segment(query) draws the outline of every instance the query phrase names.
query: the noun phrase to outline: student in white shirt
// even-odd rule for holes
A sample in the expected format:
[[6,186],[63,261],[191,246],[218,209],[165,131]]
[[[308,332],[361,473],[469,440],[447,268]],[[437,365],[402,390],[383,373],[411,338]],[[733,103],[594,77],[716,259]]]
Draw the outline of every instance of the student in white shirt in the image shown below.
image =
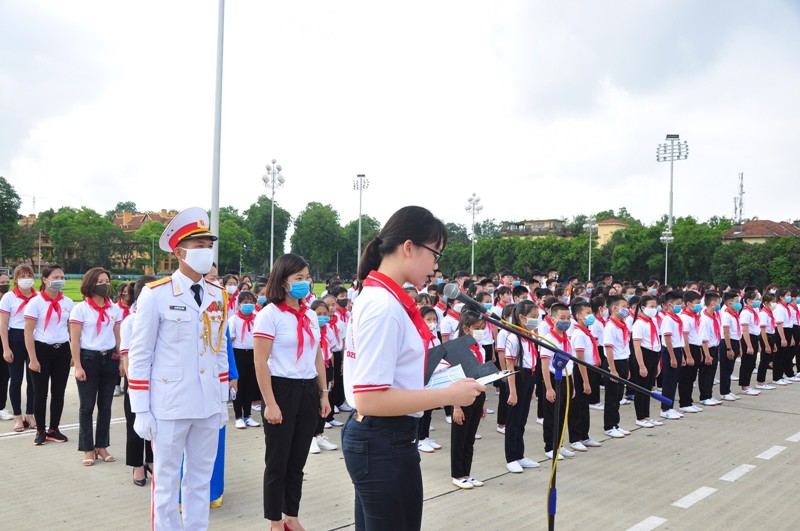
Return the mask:
[[723,293],[722,302],[722,309],[720,314],[723,336],[719,348],[719,372],[721,400],[734,401],[741,398],[731,392],[731,376],[734,370],[735,360],[740,356],[740,343],[742,339],[742,326],[740,320],[740,313],[743,307],[739,300],[739,294],[733,291]]
[[[318,299],[311,304],[310,308],[316,315],[320,332],[320,348],[325,366],[325,377],[329,391],[333,385],[334,368],[333,367],[332,348],[336,346],[336,336],[334,332],[334,326],[331,326],[329,312],[327,303],[323,300]],[[324,434],[325,428],[339,427],[344,424],[335,419],[331,410],[327,417],[320,416],[314,436],[311,442],[309,453],[318,454],[323,450],[329,451],[337,450],[338,446],[328,439]]]
[[[682,295],[676,291],[670,291],[664,295],[664,310],[661,325],[662,341],[665,347],[662,351],[661,360],[663,378],[662,383],[662,395],[674,402],[681,371],[681,369],[685,363],[685,348],[684,325],[680,315],[682,311]],[[665,419],[672,420],[678,420],[684,416],[677,411],[674,405],[662,404],[660,416]]]
[[[79,439],[78,450],[84,452],[83,466],[92,466],[97,458],[109,463],[117,460],[108,453],[111,411],[114,389],[121,371],[119,349],[119,328],[122,321],[122,313],[118,306],[111,303],[111,278],[110,271],[97,267],[89,270],[84,274],[81,285],[81,293],[84,297],[83,301],[75,305],[69,317],[70,346],[80,402],[79,411]],[[93,414],[96,403],[98,411],[96,433],[93,437]]]
[[408,206],[399,210],[390,217],[377,237],[366,246],[358,270],[363,287],[355,303],[346,341],[344,374],[346,399],[357,407],[343,428],[342,445],[345,463],[356,492],[355,528],[369,530],[396,529],[413,530],[421,528],[423,492],[419,452],[417,446],[417,419],[425,410],[449,404],[465,406],[472,403],[486,387],[469,378],[462,379],[443,389],[424,390],[425,358],[431,334],[414,302],[401,288],[405,282],[419,285],[432,273],[447,241],[446,226],[423,207]]
[[686,413],[700,413],[704,410],[693,403],[693,389],[700,367],[704,362],[704,354],[700,337],[700,314],[703,310],[702,297],[698,292],[690,290],[683,293],[684,308],[680,315],[683,325],[683,330],[685,341],[685,355],[686,363],[681,368],[678,388],[680,411]]
[[[609,319],[604,329],[603,342],[610,372],[615,376],[627,379],[629,371],[629,362],[630,352],[629,347],[630,331],[625,322],[630,312],[627,301],[621,296],[609,296],[606,303],[609,311]],[[605,388],[604,421],[604,433],[613,438],[622,438],[631,433],[619,427],[620,418],[619,409],[624,390],[624,384],[618,380],[604,376]]]
[[334,411],[349,412],[353,410],[345,400],[342,369],[343,365],[343,354],[344,342],[351,313],[349,309],[351,302],[348,298],[348,294],[347,289],[342,286],[333,287],[330,294],[335,297],[334,308],[329,304],[329,315],[331,318],[331,326],[335,328],[334,333],[338,333],[339,340],[336,348],[332,351],[334,371],[334,383],[330,393],[329,399]]
[[[509,408],[509,385],[507,379],[501,380],[500,393],[498,399],[498,414],[496,431],[501,434],[505,435]],[[503,329],[498,329],[496,337],[496,349],[499,367],[502,371],[509,368],[505,355],[509,332]],[[500,317],[504,321],[509,321],[516,307],[514,304],[504,305]],[[529,319],[528,322],[534,321],[538,321],[538,319]]]
[[773,363],[774,355],[777,351],[776,338],[776,324],[772,308],[776,304],[774,295],[766,293],[762,297],[760,306],[759,317],[759,322],[761,329],[760,343],[761,355],[757,371],[757,389],[762,390],[771,390],[777,387],[766,383],[766,378],[768,370]]
[[[600,367],[607,370],[608,366],[602,339],[603,337],[603,331],[608,318],[608,309],[606,306],[606,300],[604,296],[599,295],[591,298],[591,309],[595,319],[590,327],[591,333],[597,344],[598,353],[600,360]],[[592,393],[589,398],[589,409],[603,410],[604,406],[601,400],[600,387],[603,383],[603,378],[601,374],[593,372],[589,374],[590,383],[592,387]]]
[[[652,390],[655,384],[661,349],[660,332],[656,320],[657,310],[657,299],[650,295],[645,295],[639,299],[631,332],[633,341],[634,356],[631,360],[631,381],[648,390]],[[640,393],[634,393],[634,406],[636,417],[636,425],[645,428],[651,428],[662,425],[661,421],[650,417],[650,396]]]
[[[572,371],[575,383],[574,398],[571,405],[568,419],[571,445],[573,450],[580,451],[587,451],[587,447],[598,447],[602,444],[593,440],[589,435],[590,424],[589,401],[592,393],[591,378],[592,371],[579,364],[577,371]],[[597,321],[589,302],[577,301],[571,305],[571,312],[575,323],[570,341],[574,350],[575,356],[597,367],[601,365],[596,339],[592,334],[590,327]]]
[[793,343],[789,361],[793,368],[796,363],[797,370],[795,374],[796,376],[800,376],[800,352],[800,308],[798,308],[798,304],[800,304],[800,289],[795,288],[790,291],[789,294],[791,301],[788,305],[792,323],[792,335]]
[[[571,360],[566,363],[561,380],[556,380],[555,376],[556,370],[551,361],[553,356],[552,350],[542,348],[540,354],[543,380],[545,385],[545,394],[543,436],[546,457],[554,459],[553,434],[560,434],[562,427],[566,421],[566,403],[567,379],[570,379],[569,388],[573,394],[584,391],[575,389],[573,381],[573,364]],[[550,316],[553,322],[553,326],[544,341],[554,345],[568,354],[574,355],[574,351],[568,335],[568,332],[572,325],[568,307],[560,303],[551,305]],[[562,447],[558,458],[575,456],[575,452]],[[561,395],[558,411],[555,405],[557,394]],[[570,432],[570,440],[576,439],[578,434]]]
[[753,372],[756,366],[756,362],[760,349],[760,335],[761,331],[758,308],[760,301],[755,291],[749,290],[744,293],[742,301],[743,307],[740,316],[740,324],[742,328],[742,339],[740,343],[741,361],[739,375],[739,383],[742,395],[751,396],[759,395],[760,391],[750,386]]
[[296,254],[285,254],[275,261],[267,286],[269,304],[256,317],[253,330],[254,342],[254,366],[264,405],[263,415],[266,440],[264,487],[264,517],[270,521],[270,528],[276,530],[300,526],[298,518],[302,487],[303,470],[320,415],[326,418],[330,412],[325,367],[320,348],[320,332],[316,314],[304,304],[311,288],[311,278],[307,262]]
[[792,325],[789,311],[788,302],[792,299],[788,289],[781,288],[777,292],[775,302],[771,308],[775,319],[777,351],[773,357],[773,380],[775,383],[782,382],[786,384],[792,383],[800,380],[795,377],[792,365],[792,352],[793,336],[791,330]]
[[256,297],[252,292],[245,290],[238,293],[236,311],[228,318],[228,328],[239,378],[236,395],[232,402],[235,416],[235,427],[239,430],[262,425],[251,416],[251,406],[253,401],[259,399],[258,385],[255,372],[254,359],[254,347],[253,328],[255,319],[257,315],[256,304]]
[[446,303],[446,310],[443,318],[440,323],[441,340],[444,343],[448,342],[451,338],[457,337],[458,323],[460,319],[460,312],[463,307],[463,304],[454,300],[448,300]]
[[[443,447],[440,444],[430,437],[430,428],[433,409],[427,409],[423,414],[419,421],[418,436],[418,451],[426,453],[433,453]],[[428,344],[428,349],[430,349],[442,344],[437,335],[438,325],[438,312],[432,307],[422,307],[419,312],[432,334]]]
[[[25,343],[29,358],[29,366],[34,386],[34,413],[37,429],[34,444],[40,447],[49,441],[63,443],[69,439],[58,430],[63,410],[65,390],[70,370],[70,356],[68,321],[74,303],[61,292],[66,283],[63,269],[56,263],[42,269],[42,283],[39,294],[26,305],[24,313],[25,321]],[[47,405],[48,387],[50,392],[50,422],[48,430],[45,422]]]
[[719,346],[722,340],[721,320],[719,313],[721,307],[719,294],[715,291],[707,291],[704,296],[703,303],[705,307],[700,316],[700,324],[699,337],[702,343],[702,348],[704,359],[703,363],[699,366],[698,384],[701,404],[708,406],[714,406],[722,403],[713,397],[713,386],[718,364]]

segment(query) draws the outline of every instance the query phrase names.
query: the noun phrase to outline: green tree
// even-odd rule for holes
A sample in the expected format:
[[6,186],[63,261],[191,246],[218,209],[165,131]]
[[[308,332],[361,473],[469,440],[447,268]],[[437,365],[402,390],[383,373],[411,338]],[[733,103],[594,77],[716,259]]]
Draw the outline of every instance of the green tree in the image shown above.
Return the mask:
[[470,241],[469,239],[467,227],[462,224],[458,224],[450,222],[446,224],[448,234],[448,244],[455,243],[462,243],[466,244]]
[[119,244],[122,239],[122,230],[93,210],[85,207],[78,209],[65,207],[60,209],[52,219],[50,234],[54,247],[54,254],[60,261],[63,257],[63,264],[67,272],[74,273],[81,273],[92,267],[100,266],[111,269],[111,258],[115,251],[115,245]]
[[339,215],[330,204],[323,205],[317,202],[310,202],[295,220],[291,243],[292,252],[299,254],[308,260],[317,280],[321,278],[321,273],[330,272],[335,266],[336,253],[341,249],[342,237],[342,229],[339,225]]
[[219,265],[218,270],[222,272],[234,270],[240,271],[240,261],[243,268],[244,266],[244,259],[252,245],[252,239],[250,233],[232,219],[226,219],[221,221],[219,231],[218,252],[219,250]]
[[[358,218],[346,224],[342,229],[342,241],[341,248],[339,252],[339,273],[345,277],[354,278],[357,272],[358,263],[357,254],[359,258],[361,252],[357,253],[358,235]],[[381,226],[378,220],[368,215],[362,215],[361,221],[362,227],[362,250],[373,239],[380,233]]]
[[106,212],[105,217],[107,220],[112,221],[115,214],[124,212],[125,211],[136,213],[138,212],[136,205],[133,201],[125,201],[121,202],[118,202],[114,208]]
[[168,258],[168,253],[160,250],[159,243],[159,239],[165,228],[163,224],[155,220],[151,220],[143,224],[134,234],[133,239],[136,243],[137,257],[134,262],[134,266],[139,272],[144,272],[148,266],[154,265],[154,269],[155,273],[162,273],[158,270],[160,262]]
[[5,265],[5,258],[7,254],[5,250],[14,240],[19,228],[19,210],[21,206],[21,199],[14,188],[4,177],[0,176],[0,266]]
[[[269,262],[270,252],[271,201],[266,195],[260,195],[255,202],[248,209],[243,212],[244,228],[250,234],[252,246],[248,248],[245,258],[247,271],[265,272],[272,268]],[[284,253],[286,236],[292,218],[288,211],[282,208],[276,202],[274,211],[275,215],[274,236],[274,250],[276,258]]]
[[479,239],[491,239],[499,237],[500,229],[500,224],[493,218],[477,222],[475,223],[475,233]]

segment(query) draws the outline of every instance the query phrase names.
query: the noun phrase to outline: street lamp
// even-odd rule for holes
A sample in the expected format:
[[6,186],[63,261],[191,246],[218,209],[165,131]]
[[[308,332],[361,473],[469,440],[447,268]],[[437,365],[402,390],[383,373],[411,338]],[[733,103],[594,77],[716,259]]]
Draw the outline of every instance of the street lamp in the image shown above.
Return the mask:
[[274,204],[275,190],[283,185],[285,181],[285,177],[281,174],[282,166],[276,163],[276,159],[272,158],[271,164],[266,164],[266,169],[267,173],[261,178],[267,188],[271,188],[271,221],[270,244],[270,258],[269,267],[270,273],[274,262]]
[[471,239],[471,270],[470,274],[474,276],[475,240],[476,242],[475,225],[475,217],[483,210],[483,206],[478,203],[480,203],[480,199],[474,192],[468,200],[468,205],[464,208],[467,212],[471,213],[472,219],[470,239]]
[[357,267],[360,260],[361,252],[362,228],[362,199],[363,191],[369,188],[369,181],[364,174],[358,174],[356,178],[353,182],[353,189],[359,192],[359,203],[358,226],[357,253],[356,261]]
[[596,223],[596,219],[594,215],[590,215],[583,226],[584,229],[588,231],[589,237],[588,267],[588,275],[587,280],[590,281],[592,280],[592,240],[593,232],[598,229],[598,225]]
[[688,145],[686,141],[681,142],[678,134],[667,134],[665,143],[659,144],[657,151],[657,162],[670,162],[670,182],[668,228],[662,233],[660,240],[665,246],[665,269],[664,284],[668,284],[668,247],[674,240],[672,229],[673,229],[673,171],[674,161],[679,160],[685,160],[688,156]]

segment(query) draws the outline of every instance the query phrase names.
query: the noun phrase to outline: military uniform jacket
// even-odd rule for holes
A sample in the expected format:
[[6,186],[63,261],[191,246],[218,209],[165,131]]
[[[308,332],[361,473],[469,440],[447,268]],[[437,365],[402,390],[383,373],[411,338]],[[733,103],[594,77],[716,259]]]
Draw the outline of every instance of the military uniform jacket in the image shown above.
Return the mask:
[[129,359],[128,374],[131,410],[135,413],[150,411],[156,419],[171,420],[205,418],[227,410],[229,372],[225,331],[227,319],[227,294],[221,287],[203,280],[199,283],[203,288],[202,302],[199,308],[191,290],[193,281],[177,270],[172,276],[149,284],[142,291],[137,301],[137,308],[128,355]]

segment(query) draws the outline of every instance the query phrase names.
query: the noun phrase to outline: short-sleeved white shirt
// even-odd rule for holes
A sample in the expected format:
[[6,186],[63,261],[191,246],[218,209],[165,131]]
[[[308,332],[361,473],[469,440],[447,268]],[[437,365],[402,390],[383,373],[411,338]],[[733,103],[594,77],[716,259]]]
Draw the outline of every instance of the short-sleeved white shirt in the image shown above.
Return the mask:
[[509,334],[507,330],[499,329],[496,340],[497,342],[497,347],[498,355],[505,356],[506,346],[507,341]]
[[511,360],[516,367],[518,357],[520,352],[520,348],[522,348],[522,367],[528,369],[534,368],[533,349],[532,344],[530,344],[526,341],[522,345],[519,338],[515,335],[507,333],[505,337],[505,345],[504,356],[506,360]]
[[47,313],[50,306],[50,302],[46,301],[40,293],[35,297],[26,305],[24,313],[24,318],[36,322],[33,335],[35,341],[37,341],[48,344],[60,344],[69,342],[68,320],[74,305],[73,301],[65,295],[59,302],[61,309],[61,314],[60,319],[54,310],[45,330],[45,326],[47,319]]
[[792,327],[800,325],[800,323],[798,323],[798,319],[800,316],[798,314],[796,306],[793,306],[789,305],[788,308],[789,321],[790,321]]
[[136,315],[135,311],[131,311],[128,316],[124,318],[120,326],[120,355],[127,355],[130,347],[132,337],[134,320]]
[[[343,368],[345,393],[348,403],[355,404],[355,393],[382,391],[391,388],[409,390],[420,390],[424,389],[425,358],[426,352],[423,340],[399,299],[393,292],[378,286],[365,286],[354,305],[346,339]],[[393,283],[396,293],[402,289]],[[421,411],[410,416],[421,417]]]
[[790,327],[790,318],[787,309],[779,302],[773,311],[773,313],[776,325],[781,325],[786,328]]
[[749,335],[756,336],[760,334],[760,320],[757,311],[753,310],[749,307],[744,307],[740,314],[740,323],[743,328],[747,325]]
[[[719,345],[722,333],[721,324],[718,320],[720,316],[715,312],[713,317],[708,315],[705,310],[701,314],[699,337],[703,343],[707,342],[710,347],[715,347]],[[719,325],[720,335],[718,337],[714,327],[714,323],[716,320]]]
[[775,321],[766,311],[762,310],[759,316],[760,326],[765,328],[766,334],[774,334],[776,330]]
[[9,316],[8,327],[15,329],[24,329],[24,306],[20,312],[20,307],[25,301],[25,300],[17,296],[13,290],[5,294],[0,301],[0,312]]
[[675,317],[681,322],[681,327],[678,322],[669,315],[667,315],[662,319],[661,327],[662,337],[671,337],[672,347],[675,348],[683,348],[685,345],[685,339],[681,328],[685,326],[679,314]]
[[684,325],[684,333],[688,336],[689,344],[696,346],[702,346],[702,340],[700,336],[700,329],[694,316],[687,313],[682,313],[680,316]]
[[[574,355],[574,349],[570,340],[568,339],[565,346],[553,335],[552,332],[545,336],[545,341],[556,345],[559,349],[563,350],[569,354]],[[543,348],[540,355],[542,359],[552,359],[554,353],[548,349]],[[574,362],[570,359],[565,366],[565,372],[567,376],[572,375]],[[552,374],[556,374],[555,365],[551,362],[549,365],[549,370]]]
[[741,339],[741,324],[738,315],[735,317],[726,309],[721,310],[721,321],[723,330],[728,327],[731,340],[738,341]]
[[268,361],[268,366],[272,376],[294,379],[311,379],[317,377],[316,364],[316,355],[319,347],[320,333],[316,313],[307,308],[305,313],[309,320],[313,340],[303,331],[303,349],[299,359],[297,355],[298,343],[298,321],[294,314],[287,311],[282,311],[274,304],[269,304],[257,314],[253,328],[253,338],[263,338],[273,341],[272,348]]
[[99,333],[97,325],[100,313],[92,307],[85,300],[76,304],[70,314],[69,324],[81,324],[80,349],[99,351],[115,349],[116,339],[113,328],[122,322],[121,311],[116,304],[110,304],[106,311],[108,318],[101,323]]
[[449,311],[440,322],[440,330],[443,338],[454,338],[457,336],[457,332],[459,319],[456,319]]
[[[228,324],[229,332],[233,348],[245,350],[252,350],[254,343],[253,335],[255,328],[255,320],[249,328],[246,324],[246,321],[234,313],[228,320]],[[257,318],[257,312],[255,312],[256,316]]]
[[546,336],[550,333],[551,327],[551,321],[548,317],[544,317],[540,319],[538,326],[537,334],[542,337]]
[[660,352],[661,348],[661,342],[657,324],[656,326],[656,340],[655,345],[652,341],[650,323],[638,318],[634,323],[631,332],[633,340],[640,340],[642,348],[657,352]]
[[603,333],[605,325],[607,321],[601,319],[596,317],[595,322],[591,325],[590,330],[595,339],[600,343],[602,343]]
[[[579,327],[575,325],[573,333],[570,339],[575,355],[581,359],[595,366],[595,348],[591,338]],[[590,328],[588,333],[592,334],[592,330]]]
[[611,351],[614,360],[627,360],[630,356],[630,350],[623,331],[612,319],[609,319],[604,328],[603,339],[603,344],[606,348],[606,355],[608,358],[609,352],[609,346]]

